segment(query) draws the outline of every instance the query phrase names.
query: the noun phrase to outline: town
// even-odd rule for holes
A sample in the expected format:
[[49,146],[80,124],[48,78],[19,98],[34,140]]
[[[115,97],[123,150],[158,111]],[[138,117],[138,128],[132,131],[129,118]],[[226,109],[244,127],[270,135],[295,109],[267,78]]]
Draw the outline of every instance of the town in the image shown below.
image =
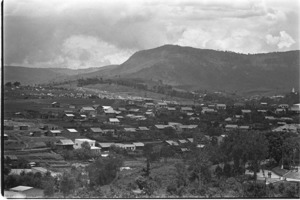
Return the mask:
[[7,197],[28,198],[43,198],[47,197],[62,198],[122,198],[177,197],[232,198],[236,197],[255,198],[278,197],[299,198],[300,169],[300,128],[299,115],[300,111],[299,92],[293,89],[285,94],[278,94],[266,97],[260,95],[245,97],[219,92],[194,92],[187,96],[193,98],[170,98],[164,97],[156,98],[115,94],[105,91],[87,90],[83,87],[71,88],[48,84],[26,86],[19,82],[7,82],[4,87],[3,133],[4,147],[4,181],[3,186]]

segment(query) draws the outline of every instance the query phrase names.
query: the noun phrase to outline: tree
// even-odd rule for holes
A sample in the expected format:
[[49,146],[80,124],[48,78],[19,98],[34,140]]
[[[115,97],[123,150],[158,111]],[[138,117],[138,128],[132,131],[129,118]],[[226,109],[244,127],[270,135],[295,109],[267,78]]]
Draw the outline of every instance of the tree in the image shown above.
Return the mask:
[[65,197],[71,193],[75,188],[75,179],[71,176],[72,175],[68,173],[64,173],[61,179],[60,184],[60,191],[63,193],[64,197]]
[[225,138],[221,148],[226,156],[227,154],[227,161],[234,160],[234,172],[237,174],[241,174],[247,162],[249,165],[249,169],[253,171],[255,178],[260,166],[260,162],[267,158],[268,148],[268,142],[263,134],[256,131],[249,131],[244,133],[236,132],[232,132],[227,135],[229,136]]
[[190,171],[190,179],[192,182],[197,180],[198,184],[198,188],[202,188],[202,186],[210,181],[211,177],[210,171],[209,168],[211,167],[211,163],[209,160],[209,153],[204,149],[197,149],[194,151],[194,155],[192,160],[191,160],[189,164],[188,171]]
[[4,85],[7,87],[12,87],[12,83],[10,82],[8,82]]
[[12,84],[16,87],[17,87],[21,85],[21,83],[17,81]]
[[103,158],[98,158],[95,162],[87,166],[87,169],[90,181],[90,187],[106,185],[112,182],[116,177],[120,167],[122,166],[123,162],[122,158],[118,156],[113,157]]
[[4,163],[4,167],[3,172],[4,175],[8,175],[10,173],[11,169],[11,168],[8,164]]
[[167,162],[167,158],[174,156],[175,152],[173,148],[170,146],[163,146],[161,149],[161,156],[164,157],[165,162]]
[[250,198],[262,198],[267,196],[266,191],[266,185],[263,183],[249,182],[245,184],[244,183],[243,189],[244,187],[244,196]]
[[215,175],[216,175],[219,180],[220,178],[223,173],[223,172],[222,168],[218,165],[215,170]]
[[225,163],[223,171],[224,176],[229,177],[231,177],[232,173],[232,168],[230,164],[229,163]]
[[48,181],[44,181],[43,184],[44,191],[44,195],[48,197],[52,197],[54,194],[54,181],[52,180],[46,180]]
[[282,151],[283,156],[282,161],[284,165],[284,160],[287,164],[288,169],[290,169],[295,166],[296,166],[296,160],[299,159],[300,145],[300,141],[298,137],[288,137],[290,138],[286,138],[283,142],[282,149],[283,153]]

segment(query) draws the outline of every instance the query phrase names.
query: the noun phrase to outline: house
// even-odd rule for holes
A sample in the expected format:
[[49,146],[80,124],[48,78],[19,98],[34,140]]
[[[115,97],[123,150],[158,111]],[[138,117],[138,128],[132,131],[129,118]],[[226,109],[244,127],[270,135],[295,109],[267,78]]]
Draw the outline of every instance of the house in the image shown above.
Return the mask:
[[28,186],[18,186],[16,187],[10,188],[9,191],[16,192],[17,192],[25,196],[25,198],[42,198],[44,197],[43,190],[41,189],[36,188]]
[[133,144],[127,144],[119,143],[115,143],[115,147],[116,145],[117,147],[125,149],[125,150],[134,151],[136,150],[136,146]]
[[280,126],[272,130],[272,132],[287,132],[298,133],[299,135],[300,131],[300,124],[286,124],[282,126]]
[[145,114],[150,117],[155,117],[155,114],[154,113],[150,111],[146,111]]
[[185,152],[191,151],[187,148],[180,148],[180,150],[182,153]]
[[73,144],[74,149],[80,149],[82,144],[85,142],[87,142],[90,146],[91,147],[95,147],[95,142],[96,142],[95,140],[87,139],[75,139],[74,146]]
[[243,131],[247,131],[250,130],[250,126],[244,125],[243,126],[239,126],[238,128]]
[[29,128],[29,126],[27,125],[20,125],[19,128],[21,130],[28,130]]
[[97,134],[104,133],[102,129],[97,127],[93,127],[89,129],[92,131],[90,132]]
[[296,104],[294,104],[290,107],[290,111],[294,113],[300,113],[300,103]]
[[136,132],[136,129],[134,128],[124,128],[124,131],[127,132]]
[[91,151],[98,154],[101,154],[101,148],[100,147],[92,146],[91,147]]
[[256,111],[259,113],[267,113],[267,110],[262,110],[260,109]]
[[103,129],[103,133],[105,134],[112,133],[110,134],[115,134],[115,129]]
[[265,116],[265,119],[270,120],[276,120],[276,118],[272,116]]
[[165,143],[170,146],[179,146],[179,145],[176,141],[170,140],[166,140]]
[[277,106],[279,107],[278,108],[288,109],[289,107],[289,105],[287,104],[281,104]]
[[137,130],[140,131],[144,131],[145,132],[151,130],[149,128],[145,127],[138,127]]
[[194,129],[198,127],[198,125],[179,125],[179,128],[183,130],[189,130]]
[[174,107],[167,107],[167,110],[170,112],[175,112],[176,110],[176,108]]
[[267,106],[269,104],[266,102],[261,102],[260,105],[263,106]]
[[203,107],[201,112],[202,114],[211,113],[215,113],[216,112],[213,108],[209,108]]
[[145,143],[139,142],[133,142],[133,146],[134,144],[136,148],[136,150],[143,150],[145,145],[143,144]]
[[60,103],[58,102],[54,102],[50,105],[54,108],[59,108],[60,107]]
[[70,128],[66,130],[69,132],[72,133],[78,133],[78,131],[76,129]]
[[159,102],[156,107],[159,108],[167,108],[167,103],[161,102]]
[[226,110],[226,104],[216,104],[216,108],[219,110]]
[[74,119],[75,115],[71,113],[65,113],[63,117],[64,120],[67,121],[72,121]]
[[61,139],[56,143],[55,144],[58,149],[63,149],[72,150],[74,145],[74,142],[70,139]]
[[166,128],[170,128],[168,127],[175,128],[173,126],[169,125],[155,125],[155,128],[158,130],[164,130]]
[[96,117],[97,113],[97,112],[93,107],[87,106],[89,107],[82,107],[80,110],[80,112],[81,114],[85,114],[90,117]]
[[242,114],[250,114],[251,112],[252,111],[247,109],[243,109],[241,110]]
[[232,120],[232,118],[230,117],[227,118],[223,121],[227,122],[231,122]]
[[238,125],[235,125],[229,124],[225,126],[225,131],[229,131],[234,130],[238,128]]
[[124,119],[124,117],[120,115],[117,115],[116,118],[119,119]]
[[154,108],[155,106],[155,104],[150,102],[149,103],[145,103],[144,106],[144,107],[149,108]]
[[9,175],[14,175],[12,174],[16,175],[20,175],[22,173],[27,173],[32,172],[32,169],[11,169]]
[[133,113],[134,114],[139,112],[140,110],[137,108],[131,108],[127,111],[130,113]]
[[112,109],[108,109],[104,110],[105,115],[108,117],[115,118],[116,116],[116,111],[111,108]]
[[194,110],[190,107],[181,107],[181,112],[188,113],[186,112],[191,112]]
[[119,125],[120,123],[119,119],[115,118],[109,118],[109,123],[115,125]]
[[188,142],[188,141],[184,139],[182,139],[178,140],[178,143],[181,144],[187,144]]
[[285,109],[281,108],[277,108],[275,111],[276,114],[283,114],[287,111]]
[[288,123],[285,122],[277,122],[278,127],[279,126],[282,126]]
[[44,134],[47,136],[61,136],[62,135],[62,131],[60,130],[49,130]]
[[43,175],[47,173],[49,171],[51,173],[48,169],[41,167],[32,167],[31,169],[33,173],[38,173],[38,172],[42,174]]
[[242,115],[235,115],[234,118],[237,119],[243,119],[245,117]]
[[192,142],[193,144],[194,140],[193,138],[187,138],[187,142],[188,140],[191,144]]
[[98,143],[101,148],[102,151],[109,151],[111,147],[112,146],[116,144],[114,143]]
[[287,121],[293,121],[293,119],[288,117],[280,117],[280,120]]

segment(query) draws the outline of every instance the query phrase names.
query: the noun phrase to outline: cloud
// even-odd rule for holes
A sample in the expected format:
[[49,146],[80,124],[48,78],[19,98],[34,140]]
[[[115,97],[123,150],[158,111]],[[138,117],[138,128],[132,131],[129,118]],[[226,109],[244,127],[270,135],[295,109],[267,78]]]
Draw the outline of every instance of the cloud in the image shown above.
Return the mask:
[[93,66],[103,66],[109,64],[120,64],[136,51],[152,48],[166,44],[176,44],[201,48],[207,48],[248,53],[254,53],[284,50],[291,50],[299,48],[299,22],[298,3],[294,1],[287,3],[283,0],[276,1],[264,0],[252,0],[248,1],[232,0],[165,0],[109,0],[51,0],[47,1],[39,0],[9,0],[4,3],[4,60],[6,64],[25,64],[31,66],[58,66],[75,68]]
[[281,49],[286,47],[287,48],[294,44],[295,42],[295,40],[288,34],[284,31],[280,31],[280,35],[278,36],[273,36],[270,34],[266,35],[266,38],[267,44],[273,45],[277,45],[278,48]]

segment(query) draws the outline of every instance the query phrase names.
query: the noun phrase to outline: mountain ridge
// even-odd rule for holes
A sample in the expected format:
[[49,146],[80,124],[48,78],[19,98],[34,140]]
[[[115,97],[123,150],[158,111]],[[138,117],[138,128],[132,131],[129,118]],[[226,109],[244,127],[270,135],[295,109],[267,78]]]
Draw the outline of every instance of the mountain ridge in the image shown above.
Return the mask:
[[[138,79],[158,81],[167,84],[178,87],[184,87],[190,90],[202,89],[217,90],[225,90],[238,91],[259,89],[274,90],[280,89],[285,90],[289,90],[292,88],[299,89],[299,50],[288,51],[284,52],[276,52],[252,54],[246,54],[208,49],[199,49],[191,47],[183,47],[176,45],[165,45],[151,49],[136,52],[123,63],[119,65],[108,66],[97,70],[86,73],[82,69],[82,73],[68,76],[56,77],[56,80],[75,80],[81,78],[89,78],[96,77],[109,78],[120,77],[130,79]],[[56,73],[60,70],[55,70]]]

